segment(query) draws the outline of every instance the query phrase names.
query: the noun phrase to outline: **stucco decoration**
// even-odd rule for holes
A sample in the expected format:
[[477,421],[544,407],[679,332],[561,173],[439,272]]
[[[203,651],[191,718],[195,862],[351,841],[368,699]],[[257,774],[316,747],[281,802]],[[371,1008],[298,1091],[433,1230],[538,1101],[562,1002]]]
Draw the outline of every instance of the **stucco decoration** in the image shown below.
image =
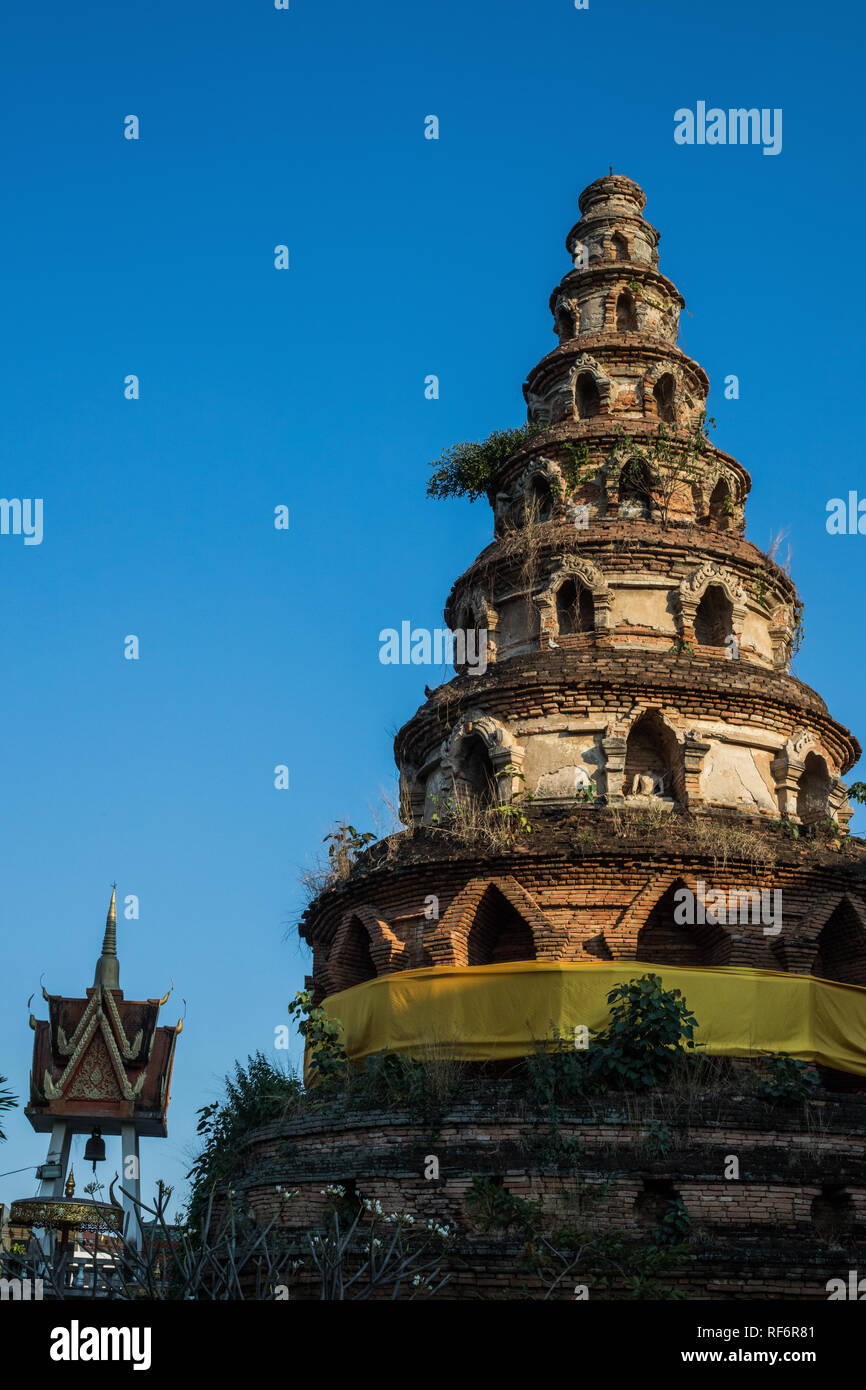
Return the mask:
[[567,387],[571,401],[573,414],[577,413],[576,393],[578,378],[583,375],[588,374],[592,377],[599,395],[600,409],[604,413],[610,410],[612,382],[598,361],[588,353],[581,353],[574,360],[567,379]]
[[551,563],[553,567],[546,587],[537,593],[534,600],[540,614],[540,631],[542,635],[553,635],[556,630],[556,595],[563,583],[570,579],[575,581],[592,593],[593,601],[595,630],[606,631],[611,627],[612,594],[600,569],[591,562],[573,554],[561,554],[552,557]]
[[521,780],[518,776],[509,777],[500,775],[507,766],[512,765],[520,773],[525,756],[525,751],[505,725],[490,715],[480,710],[470,712],[456,725],[442,745],[440,766],[450,777],[452,784],[459,778],[460,755],[463,742],[473,736],[478,736],[482,741],[488,753],[495,778],[498,798],[501,803],[506,804],[521,787]]
[[707,561],[683,579],[674,594],[674,600],[685,636],[686,630],[693,633],[695,619],[702,598],[710,587],[719,586],[732,606],[732,624],[734,634],[739,637],[747,614],[747,596],[744,588],[736,577],[714,561]]

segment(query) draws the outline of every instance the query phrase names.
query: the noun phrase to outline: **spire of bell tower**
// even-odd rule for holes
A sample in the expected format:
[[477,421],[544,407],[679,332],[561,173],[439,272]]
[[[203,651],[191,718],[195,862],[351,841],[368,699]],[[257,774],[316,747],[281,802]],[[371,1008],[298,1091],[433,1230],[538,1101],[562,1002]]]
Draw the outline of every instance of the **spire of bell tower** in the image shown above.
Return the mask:
[[107,916],[102,953],[97,963],[94,981],[94,988],[99,987],[114,989],[119,988],[119,965],[116,946],[116,882],[113,886]]

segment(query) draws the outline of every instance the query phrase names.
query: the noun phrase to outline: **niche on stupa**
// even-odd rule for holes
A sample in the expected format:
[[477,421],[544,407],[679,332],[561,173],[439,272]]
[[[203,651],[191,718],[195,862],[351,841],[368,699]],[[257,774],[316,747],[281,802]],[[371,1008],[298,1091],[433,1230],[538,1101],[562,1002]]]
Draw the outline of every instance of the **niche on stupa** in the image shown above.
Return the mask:
[[733,635],[733,604],[723,588],[717,584],[711,584],[705,590],[699,602],[694,621],[694,632],[695,642],[701,646],[724,650],[728,644],[727,639]]
[[378,973],[372,955],[370,933],[359,915],[353,914],[344,921],[337,932],[334,944],[325,966],[325,975],[329,992],[343,990],[376,978]]
[[643,803],[653,802],[673,806],[675,802],[686,803],[682,751],[675,735],[657,711],[646,711],[634,722],[627,737],[624,769],[623,792],[627,799]]
[[611,398],[612,382],[596,359],[585,353],[581,353],[574,361],[569,374],[567,386],[570,397],[573,417],[580,419],[590,419],[609,411]]
[[[680,620],[681,634],[684,640],[716,648],[723,652],[727,649],[726,637],[733,636],[741,642],[743,627],[748,611],[745,591],[737,578],[713,561],[707,561],[682,580],[673,595],[674,606]],[[703,636],[713,639],[704,643],[698,635],[698,618],[701,614],[700,630]],[[718,590],[708,600],[706,596],[711,589]]]
[[536,959],[536,948],[531,927],[514,905],[494,884],[490,884],[485,890],[475,910],[467,935],[467,965],[480,966]]
[[815,955],[811,967],[811,975],[840,983],[866,986],[866,932],[862,908],[858,910],[848,896],[843,896],[830,913],[817,938]]
[[433,665],[452,663],[458,674],[470,673],[483,676],[486,665],[496,660],[498,612],[489,599],[488,594],[480,585],[458,581],[446,605],[445,616],[451,634],[444,634],[441,642],[436,638],[431,647]]
[[618,333],[634,332],[638,330],[638,321],[636,303],[633,295],[627,290],[623,290],[617,295],[615,309],[615,328]]
[[804,766],[797,784],[796,813],[802,825],[809,826],[828,817],[831,780],[824,758],[814,752],[810,752],[806,755]]
[[645,963],[693,968],[728,964],[733,941],[727,931],[718,922],[688,922],[689,915],[696,919],[700,915],[695,896],[681,879],[670,884],[652,908],[638,934],[635,959]]
[[550,521],[554,511],[554,499],[550,481],[542,475],[535,475],[532,480],[527,493],[524,523],[530,525]]
[[651,514],[652,498],[652,482],[649,468],[643,460],[629,459],[623,465],[620,471],[617,497],[620,517],[649,518]]
[[591,633],[595,626],[594,600],[591,590],[570,576],[562,582],[556,592],[556,614],[557,632],[559,636],[575,636]]
[[601,411],[601,400],[599,391],[593,376],[588,372],[582,372],[577,379],[575,389],[575,400],[578,419],[589,419],[598,416]]
[[455,764],[454,786],[456,795],[470,800],[482,807],[489,807],[496,804],[496,778],[492,760],[483,739],[477,734],[471,734],[461,741]]
[[510,875],[492,878],[472,877],[449,903],[437,924],[425,933],[425,948],[432,963],[441,966],[475,966],[515,960],[564,959],[569,939],[568,929],[553,923],[539,907],[534,898]]
[[539,637],[558,640],[563,637],[563,646],[577,645],[577,639],[597,631],[606,631],[611,624],[612,596],[606,580],[598,568],[590,562],[566,553],[553,557],[551,574],[544,587],[535,593],[534,603],[538,616]]
[[621,263],[629,261],[629,245],[625,236],[620,231],[615,231],[610,238],[610,247],[613,261]]
[[400,940],[377,908],[370,905],[363,905],[345,913],[336,932],[331,950],[320,973],[326,994],[354,987],[376,977],[406,967],[405,942]]
[[744,483],[732,470],[716,465],[708,475],[696,480],[693,489],[695,496],[695,509],[697,524],[705,528],[721,531],[742,532],[745,526],[743,507],[744,495]]
[[565,488],[560,467],[553,459],[535,459],[515,480],[513,491],[514,501],[511,507],[511,515],[520,528],[530,528],[554,519],[558,506],[558,501]]
[[727,530],[731,528],[733,517],[733,503],[728,482],[723,478],[719,478],[710,496],[708,517],[711,525],[720,530]]
[[653,395],[659,420],[666,423],[675,424],[677,419],[676,408],[676,384],[672,373],[664,373],[653,387]]
[[[473,807],[484,809],[508,802],[519,788],[525,750],[517,744],[509,730],[490,715],[479,712],[468,713],[442,746],[439,762],[440,771],[450,779],[453,805],[450,813],[459,815]],[[448,814],[447,803],[439,812]],[[505,770],[510,767],[515,770],[510,774]]]
[[578,305],[575,300],[562,297],[558,297],[555,302],[554,317],[554,329],[560,343],[570,341],[578,337],[580,324],[580,313]]

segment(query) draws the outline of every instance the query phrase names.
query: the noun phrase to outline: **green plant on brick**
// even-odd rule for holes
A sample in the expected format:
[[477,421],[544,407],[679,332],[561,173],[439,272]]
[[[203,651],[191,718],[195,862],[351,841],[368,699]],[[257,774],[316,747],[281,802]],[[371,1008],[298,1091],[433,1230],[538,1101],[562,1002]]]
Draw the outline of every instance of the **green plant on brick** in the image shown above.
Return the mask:
[[686,1207],[681,1198],[677,1197],[669,1203],[668,1207],[652,1234],[649,1242],[651,1247],[660,1250],[683,1249],[690,1230],[690,1218]]
[[314,1006],[312,1002],[313,996],[311,991],[299,991],[288,1007],[289,1014],[298,1021],[298,1031],[304,1038],[310,1050],[310,1061],[314,1067],[317,1081],[326,1084],[343,1083],[346,1078],[349,1063],[342,1041],[342,1026],[339,1020],[332,1019],[321,1005]]
[[759,1079],[757,1089],[760,1096],[769,1101],[780,1104],[792,1104],[807,1100],[813,1095],[815,1087],[819,1084],[819,1079],[807,1063],[795,1058],[783,1052],[773,1055],[765,1061],[762,1074]]
[[472,1224],[479,1229],[486,1232],[497,1230],[505,1232],[514,1230],[528,1236],[536,1232],[543,1219],[541,1201],[521,1199],[510,1193],[501,1182],[489,1177],[475,1177],[466,1192],[466,1208]]
[[689,1219],[675,1206],[666,1225],[664,1218],[648,1241],[624,1230],[608,1228],[598,1220],[597,1207],[605,1198],[608,1185],[579,1178],[573,1179],[563,1195],[566,1206],[574,1209],[567,1220],[547,1216],[541,1200],[517,1198],[492,1178],[475,1178],[467,1193],[466,1206],[471,1225],[485,1232],[497,1231],[518,1236],[524,1243],[520,1263],[525,1275],[541,1282],[543,1302],[561,1296],[572,1298],[575,1280],[587,1285],[594,1297],[611,1294],[632,1299],[661,1298],[675,1299],[686,1296],[665,1286],[662,1277],[683,1261],[689,1246],[683,1239]]
[[587,1075],[590,1086],[596,1090],[621,1089],[640,1090],[664,1084],[676,1066],[698,1057],[694,1034],[698,1019],[688,1009],[685,999],[678,989],[665,989],[660,976],[649,974],[618,985],[606,996],[611,1009],[610,1020],[605,1029],[594,1034],[587,1055]]
[[471,502],[490,492],[498,473],[504,464],[536,436],[544,431],[548,426],[531,422],[512,429],[494,431],[482,441],[464,441],[452,446],[430,465],[434,470],[427,487],[428,495],[435,498],[466,496]]

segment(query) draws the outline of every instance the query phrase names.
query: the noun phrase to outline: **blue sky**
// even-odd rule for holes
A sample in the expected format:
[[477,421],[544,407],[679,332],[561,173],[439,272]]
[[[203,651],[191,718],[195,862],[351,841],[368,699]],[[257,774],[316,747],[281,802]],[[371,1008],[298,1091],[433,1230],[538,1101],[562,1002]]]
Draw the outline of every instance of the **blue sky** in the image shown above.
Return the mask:
[[[25,1095],[31,1043],[26,1004],[32,990],[79,994],[92,980],[111,882],[141,898],[141,920],[120,923],[121,984],[132,998],[175,990],[163,1018],[187,1017],[176,1060],[169,1140],[142,1145],[145,1192],[159,1175],[182,1186],[198,1108],[213,1098],[232,1059],[271,1045],[309,963],[287,931],[301,904],[296,875],[337,818],[370,826],[369,803],[395,779],[390,740],[441,673],[379,664],[377,633],[404,620],[436,628],[450,584],[492,534],[487,505],[427,501],[425,464],[452,442],[520,422],[525,372],[555,344],[546,299],[570,263],[563,246],[583,187],[612,167],[646,188],[648,219],[662,231],[661,266],[686,297],[681,344],[710,374],[717,441],[753,474],[748,534],[760,546],[788,526],[794,577],[806,602],[806,643],[795,670],[856,733],[866,731],[857,620],[866,538],[826,534],[826,501],[865,486],[858,425],[864,342],[856,277],[862,219],[861,9],[785,3],[595,0],[582,12],[567,0],[445,0],[434,6],[294,0],[286,13],[267,0],[152,0],[147,5],[18,3],[5,6],[0,47],[3,169],[0,235],[2,496],[44,498],[44,543],[0,535],[2,685],[0,1071]],[[783,152],[674,144],[674,111],[697,104],[783,109]],[[42,1161],[46,1144],[13,1111],[0,1171]],[[31,1191],[32,1174],[0,1179],[0,1201]],[[125,635],[140,637],[140,661],[123,660]],[[740,400],[722,399],[726,374],[739,375]],[[272,529],[276,505],[290,507],[290,531]],[[274,790],[273,767],[290,767],[290,790]],[[273,248],[289,245],[290,270],[274,270]],[[140,117],[140,140],[122,138],[126,115]],[[123,399],[127,374],[140,376],[140,400]],[[440,140],[424,140],[426,115],[440,117]],[[427,374],[440,376],[440,400],[424,399]]]

